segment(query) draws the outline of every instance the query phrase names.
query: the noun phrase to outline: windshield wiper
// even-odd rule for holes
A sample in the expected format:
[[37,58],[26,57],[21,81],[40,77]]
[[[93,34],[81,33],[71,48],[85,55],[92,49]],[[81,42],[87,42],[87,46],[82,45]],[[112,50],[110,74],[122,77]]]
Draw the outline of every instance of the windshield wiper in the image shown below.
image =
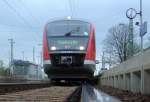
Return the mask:
[[64,34],[66,36],[71,36],[72,33],[77,31],[77,33],[80,29],[80,27],[78,27]]
[[72,32],[73,31],[71,31],[64,34],[66,36],[71,36]]

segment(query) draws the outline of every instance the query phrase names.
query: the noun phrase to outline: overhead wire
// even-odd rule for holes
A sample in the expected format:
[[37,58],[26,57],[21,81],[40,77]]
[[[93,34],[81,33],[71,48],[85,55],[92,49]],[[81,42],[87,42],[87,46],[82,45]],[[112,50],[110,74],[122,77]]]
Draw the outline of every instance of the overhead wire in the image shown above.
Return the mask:
[[[39,19],[34,16],[33,15],[31,11],[28,7],[28,6],[24,4],[22,0],[18,0],[22,6],[23,8],[24,6],[25,11],[26,9],[28,13],[32,18],[32,19],[38,23],[40,26],[40,22]],[[37,30],[38,31],[32,31],[37,34],[39,35],[35,37],[37,37],[41,40],[38,42],[42,42],[42,39],[40,39],[42,35],[41,36],[42,32]],[[42,49],[41,48],[41,50],[42,50]]]
[[[37,32],[39,33],[37,29],[39,29],[39,28],[33,28],[33,26],[31,26],[25,18],[17,11],[17,9],[14,8],[7,0],[3,0],[5,4],[7,5],[9,8],[13,10],[13,12],[15,12],[20,19],[23,20],[26,25],[28,26],[29,29],[31,29],[32,28],[32,32],[38,33]],[[8,27],[20,27],[20,26],[13,26],[13,25],[3,25],[3,26],[8,26]],[[33,19],[35,18],[33,17]],[[25,6],[25,5],[24,5]],[[26,7],[25,8],[26,8]],[[28,30],[27,31],[28,31]],[[1,31],[2,32],[2,31]],[[15,32],[16,32],[16,31]]]
[[71,12],[71,17],[75,17],[77,14],[77,12],[76,12],[78,8],[76,7],[78,7],[77,3],[78,5],[78,0],[68,0],[70,12]]
[[72,17],[74,16],[73,5],[71,0],[68,0],[70,10],[71,14],[71,18]]
[[26,9],[28,13],[32,18],[34,21],[35,19],[37,23],[38,22],[40,25],[40,22],[37,17],[33,16],[33,13],[32,15],[31,10],[27,7],[28,6],[24,4],[22,0],[18,0],[18,3],[19,1],[22,6],[22,8],[23,6],[25,10]]
[[7,0],[3,0],[4,3],[14,12],[15,12],[15,14],[26,24],[29,28],[33,28],[32,27],[24,17],[11,5]]
[[[10,2],[8,2],[7,0],[3,0],[3,2],[7,5],[8,8],[11,9],[20,18],[27,27],[29,27],[30,29],[34,27],[20,13],[20,12],[18,12],[19,11],[10,4]],[[2,26],[9,26],[9,27],[14,27],[13,25],[8,25],[7,24]],[[32,31],[29,31],[29,32],[36,32],[36,31],[33,31],[33,29],[32,29]],[[32,16],[33,18],[34,19],[33,15],[30,14],[30,16]],[[0,31],[0,32],[5,32],[5,31]],[[8,32],[10,32],[9,30]],[[17,26],[14,26],[17,27]],[[26,8],[26,7],[25,7]],[[6,31],[7,32],[7,31]]]
[[72,6],[73,12],[73,16],[76,16],[76,4],[75,0],[72,0]]
[[75,14],[73,15],[77,16],[78,12],[77,12],[79,9],[79,0],[73,0],[74,2],[74,12]]
[[[24,6],[25,11],[26,9],[28,13],[32,18],[32,19],[38,23],[40,26],[40,21],[34,16],[33,15],[31,12],[31,10],[27,7],[28,6],[24,4],[22,0],[18,0],[18,3],[19,1],[22,6],[23,8]],[[39,33],[39,31],[34,31],[35,33]]]

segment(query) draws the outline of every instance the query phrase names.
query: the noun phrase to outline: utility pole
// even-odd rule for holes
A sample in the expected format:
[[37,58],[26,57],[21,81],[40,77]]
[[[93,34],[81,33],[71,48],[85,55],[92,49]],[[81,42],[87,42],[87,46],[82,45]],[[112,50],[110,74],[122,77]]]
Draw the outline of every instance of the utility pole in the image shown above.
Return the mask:
[[[44,56],[42,56],[43,52],[41,47],[40,56],[38,57],[40,57],[39,61],[40,59],[40,62],[38,66],[38,80],[39,78],[39,70],[41,70],[43,62],[42,64],[43,60],[43,58],[42,57]],[[42,46],[41,42],[39,45],[38,43],[38,46],[42,47]]]
[[105,53],[103,51],[102,60],[102,68],[106,69],[105,68]]
[[35,57],[37,57],[37,63],[39,66],[40,62],[40,56],[39,55]]
[[23,59],[21,60],[25,60],[24,57],[24,51],[22,51],[22,57]]
[[142,0],[140,0],[140,14],[139,12],[140,18],[140,28],[139,32],[140,30],[141,43],[141,53],[143,53],[143,35],[141,33],[141,28],[143,23],[143,19],[142,15],[143,17],[142,4]]
[[35,47],[33,47],[33,63],[35,63]]
[[40,53],[40,63],[42,67],[42,59],[43,61],[42,54],[42,50]]
[[11,51],[10,56],[11,54],[10,67],[11,72],[13,75],[13,65],[14,55],[13,46],[14,48],[14,43],[15,43],[12,38],[7,40],[11,41],[10,42],[10,47]]
[[112,59],[111,61],[112,57],[110,53],[109,60],[109,68],[110,70],[112,63]]
[[[42,67],[43,62],[42,64],[43,60],[43,52],[41,47],[40,56],[40,64]],[[42,47],[42,44],[39,44],[37,45]]]
[[[144,73],[143,62],[143,36],[144,36],[141,31],[142,31],[143,19],[142,15],[143,17],[142,5],[142,0],[140,0],[140,13],[139,11],[140,19],[140,31],[139,29],[141,40],[141,56],[142,54],[141,59],[141,68],[142,68],[141,72],[141,76],[144,80]],[[144,93],[144,81],[143,79],[141,82],[141,92]]]

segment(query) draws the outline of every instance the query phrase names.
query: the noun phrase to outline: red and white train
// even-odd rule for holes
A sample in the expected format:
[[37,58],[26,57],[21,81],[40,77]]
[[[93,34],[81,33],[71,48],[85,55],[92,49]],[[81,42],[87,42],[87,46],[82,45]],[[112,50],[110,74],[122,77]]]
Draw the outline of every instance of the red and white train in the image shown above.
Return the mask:
[[94,77],[94,73],[96,65],[96,61],[95,58],[96,54],[95,41],[95,31],[94,26],[90,23],[86,21],[74,19],[61,19],[57,20],[54,20],[46,24],[43,35],[43,61],[45,73],[48,75],[49,79],[54,80],[59,80],[86,79],[90,79]]

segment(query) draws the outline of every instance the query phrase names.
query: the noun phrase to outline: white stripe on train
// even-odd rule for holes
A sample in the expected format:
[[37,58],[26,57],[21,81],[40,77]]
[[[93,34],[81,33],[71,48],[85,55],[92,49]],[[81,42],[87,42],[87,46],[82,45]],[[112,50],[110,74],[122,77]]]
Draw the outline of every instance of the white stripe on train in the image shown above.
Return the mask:
[[[95,61],[91,60],[86,60],[85,59],[84,64],[95,64]],[[51,64],[51,61],[49,60],[44,60],[43,63],[46,64]]]

